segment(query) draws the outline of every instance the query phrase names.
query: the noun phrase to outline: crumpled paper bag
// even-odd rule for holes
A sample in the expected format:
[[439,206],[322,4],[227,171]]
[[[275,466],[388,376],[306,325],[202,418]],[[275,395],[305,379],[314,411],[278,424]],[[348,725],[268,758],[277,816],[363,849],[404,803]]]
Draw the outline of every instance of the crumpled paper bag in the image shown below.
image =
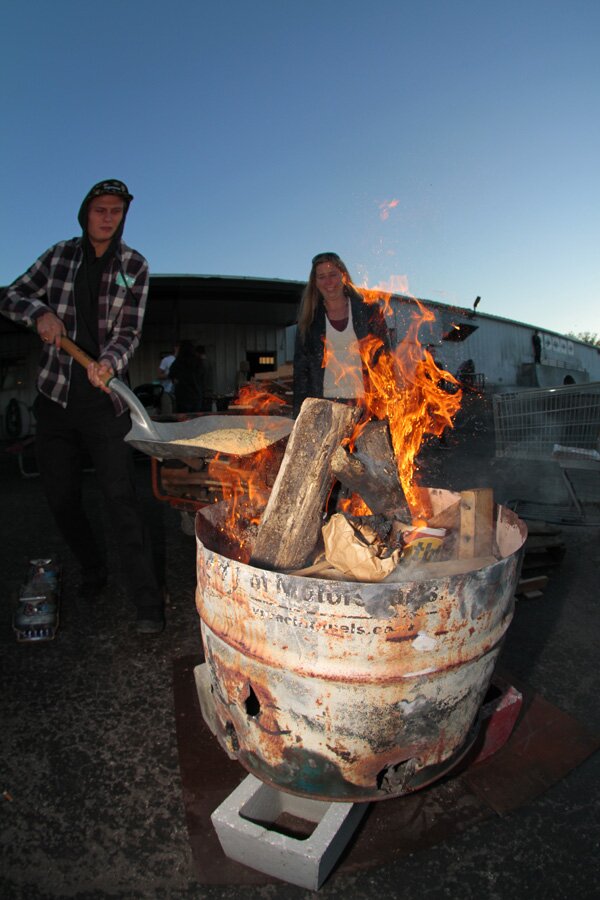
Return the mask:
[[398,565],[401,555],[401,550],[397,549],[390,554],[389,548],[381,541],[373,530],[364,525],[355,528],[345,515],[336,512],[322,530],[325,548],[325,559],[344,575],[348,575],[357,581],[378,582],[387,577]]

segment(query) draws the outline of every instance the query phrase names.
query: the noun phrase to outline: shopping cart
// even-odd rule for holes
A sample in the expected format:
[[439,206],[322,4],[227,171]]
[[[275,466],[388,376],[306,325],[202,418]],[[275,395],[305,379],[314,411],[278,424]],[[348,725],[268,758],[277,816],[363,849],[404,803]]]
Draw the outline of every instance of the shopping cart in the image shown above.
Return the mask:
[[[600,382],[540,390],[528,390],[492,396],[497,457],[527,460],[554,461],[559,466],[569,499],[569,507],[565,510],[557,510],[555,516],[560,521],[599,525],[600,497],[596,499],[596,485],[600,483],[597,477],[600,472]],[[532,507],[544,505],[515,501],[514,506],[524,517],[526,508],[530,517],[536,517]],[[588,473],[578,485],[576,471]]]

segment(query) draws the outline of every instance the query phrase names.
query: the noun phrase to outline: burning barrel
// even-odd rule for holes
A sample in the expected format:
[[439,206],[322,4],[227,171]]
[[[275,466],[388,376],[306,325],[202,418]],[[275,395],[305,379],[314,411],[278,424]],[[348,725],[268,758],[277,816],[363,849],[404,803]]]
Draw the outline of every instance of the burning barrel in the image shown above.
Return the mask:
[[[221,503],[197,514],[197,605],[214,706],[216,734],[221,746],[251,773],[271,786],[294,794],[329,801],[363,802],[400,796],[432,782],[451,769],[468,750],[477,734],[477,720],[514,607],[514,597],[526,533],[525,525],[508,509],[497,506],[494,523],[498,561],[477,569],[420,580],[372,583],[329,580],[260,569],[227,557],[218,543],[219,521],[226,515]],[[455,503],[460,496],[445,490],[428,490],[434,512]]]

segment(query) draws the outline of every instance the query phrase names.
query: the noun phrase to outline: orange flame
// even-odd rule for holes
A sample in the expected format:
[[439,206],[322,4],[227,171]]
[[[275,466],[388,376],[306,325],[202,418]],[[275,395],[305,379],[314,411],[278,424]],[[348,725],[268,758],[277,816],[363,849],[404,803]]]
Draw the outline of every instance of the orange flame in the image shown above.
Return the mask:
[[[357,343],[362,363],[368,374],[368,386],[364,399],[365,413],[348,442],[351,450],[360,433],[372,418],[388,420],[401,485],[413,516],[425,522],[426,512],[421,506],[420,493],[415,477],[416,467],[415,460],[427,435],[440,436],[446,427],[453,427],[453,417],[461,406],[462,394],[458,382],[452,374],[438,367],[431,353],[421,345],[418,336],[421,325],[435,321],[435,314],[412,297],[415,307],[405,339],[390,353],[386,352],[382,342],[378,337],[368,336]],[[362,394],[364,386],[361,368],[351,370],[335,359],[330,345],[325,339],[323,363],[333,374],[336,385],[344,378],[356,381],[357,395]],[[389,310],[392,295],[380,287],[369,289],[360,287],[359,291],[367,303],[383,302]],[[444,383],[455,385],[455,390],[451,393],[444,389]]]
[[[283,451],[276,443],[244,457],[216,455],[208,464],[208,476],[219,483],[223,499],[227,502],[227,517],[221,529],[232,542],[237,543],[243,556],[250,541],[248,526],[259,522],[270,493],[270,487],[267,483],[269,472],[277,471]],[[266,415],[280,412],[287,404],[286,400],[260,387],[255,382],[243,385],[230,405],[250,415]],[[248,428],[253,429],[252,419],[248,420]]]
[[363,516],[372,515],[372,511],[364,501],[358,494],[354,493],[349,498],[345,498],[338,501],[337,508],[341,511],[353,516]]
[[[438,367],[430,352],[422,347],[418,339],[418,333],[422,324],[436,320],[434,314],[415,299],[418,312],[413,313],[406,336],[391,354],[384,352],[382,342],[371,335],[360,342],[360,353],[369,377],[369,386],[365,398],[366,410],[370,417],[388,419],[393,447],[398,469],[399,479],[413,516],[425,515],[420,507],[420,493],[415,481],[416,459],[426,434],[440,436],[446,427],[453,427],[453,417],[461,406],[462,393],[454,376]],[[443,388],[443,381],[457,386],[452,394]]]
[[265,414],[279,407],[286,405],[286,401],[279,397],[250,383],[241,388],[238,394],[231,403],[231,406],[239,406],[250,407],[255,414]]
[[246,542],[241,535],[247,530],[240,525],[258,524],[270,493],[270,488],[267,484],[265,473],[276,459],[277,453],[274,444],[247,457],[229,459],[218,453],[208,464],[208,475],[219,482],[223,498],[227,503],[227,516],[222,528],[225,534],[243,550]]
[[[365,413],[348,443],[351,449],[356,438],[372,418],[388,421],[400,481],[415,525],[426,525],[427,511],[422,505],[416,474],[418,470],[416,459],[426,435],[440,436],[446,428],[453,427],[453,418],[460,408],[462,393],[457,379],[450,373],[438,367],[431,353],[420,344],[418,336],[421,325],[435,321],[435,314],[412,297],[415,308],[405,338],[389,353],[379,338],[370,335],[357,343],[360,356],[368,377],[364,399]],[[276,473],[283,449],[273,445],[251,456],[227,461],[217,456],[209,465],[209,473],[220,481],[224,499],[229,501],[229,515],[224,529],[229,537],[240,542],[241,524],[259,518],[266,504],[270,490],[265,473],[269,469]],[[280,398],[249,383],[241,389],[235,405],[246,407],[257,413],[277,409],[286,403]],[[357,288],[367,303],[381,302],[389,311],[392,292],[382,286],[374,288]],[[324,364],[333,368],[338,378],[347,377],[342,365],[335,360],[330,346],[324,341]],[[348,511],[355,515],[369,514],[370,509],[355,495],[347,501]],[[358,393],[362,393],[364,386],[359,366],[354,376],[361,381]],[[402,280],[402,293],[407,294],[406,283]],[[453,386],[453,393],[444,388],[449,384]]]
[[391,307],[391,301],[395,295],[409,295],[408,281],[405,275],[393,275],[388,283],[377,284],[370,288],[365,285],[358,286],[354,285],[365,301],[370,304],[379,303],[383,306],[384,315],[390,315],[394,313]]

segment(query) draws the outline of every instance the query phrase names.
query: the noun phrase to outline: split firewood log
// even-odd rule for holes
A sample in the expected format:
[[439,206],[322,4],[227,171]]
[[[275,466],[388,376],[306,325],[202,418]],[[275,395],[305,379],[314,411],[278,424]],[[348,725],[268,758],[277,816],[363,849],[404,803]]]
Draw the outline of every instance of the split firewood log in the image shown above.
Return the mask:
[[495,541],[494,505],[493,492],[491,488],[480,488],[461,492],[460,509],[460,531],[458,551],[458,559],[466,559],[491,555],[494,551]]
[[343,486],[360,496],[373,513],[381,513],[385,515],[400,514],[410,520],[410,514],[399,479],[387,421],[373,421],[368,423],[357,439],[352,452],[341,446],[336,449],[332,457],[331,464],[332,471]]
[[349,438],[361,414],[361,409],[321,399],[309,398],[303,403],[288,441],[284,456],[259,526],[250,563],[257,566],[284,571],[301,568],[307,564],[321,536],[322,517],[325,503],[335,478],[331,471],[331,458],[343,440]]

